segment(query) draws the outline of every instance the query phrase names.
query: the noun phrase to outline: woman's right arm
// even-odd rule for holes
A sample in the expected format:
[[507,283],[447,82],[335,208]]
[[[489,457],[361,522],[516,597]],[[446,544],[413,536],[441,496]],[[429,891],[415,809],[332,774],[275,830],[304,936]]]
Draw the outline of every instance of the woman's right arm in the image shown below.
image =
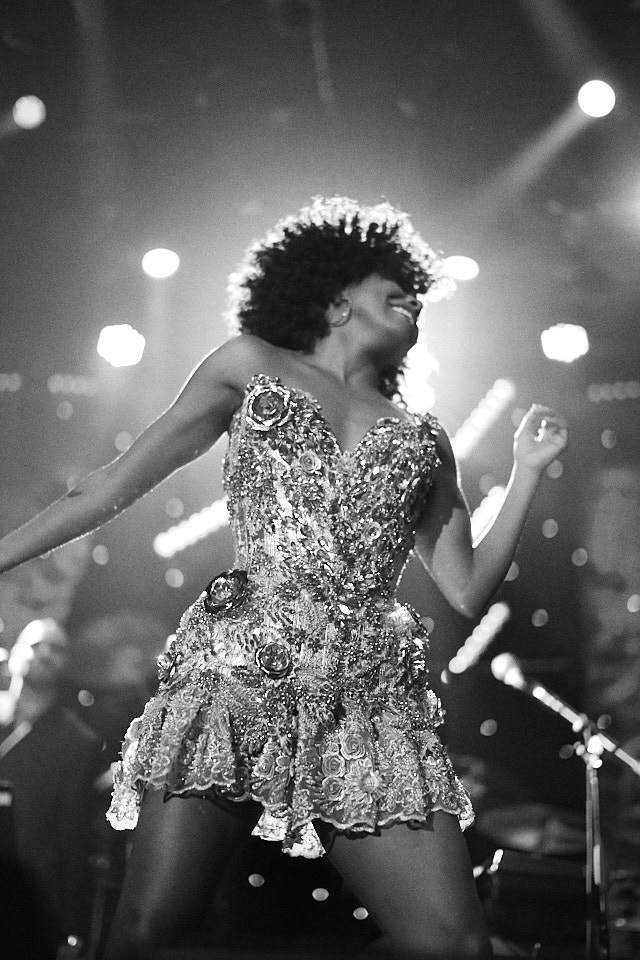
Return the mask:
[[237,337],[209,354],[196,369],[172,405],[138,437],[127,451],[111,462],[84,477],[68,493],[25,524],[0,540],[0,573],[92,531],[117,515],[178,469],[206,452],[227,429],[234,411],[239,404],[247,370],[248,355],[254,348],[246,342],[254,338]]

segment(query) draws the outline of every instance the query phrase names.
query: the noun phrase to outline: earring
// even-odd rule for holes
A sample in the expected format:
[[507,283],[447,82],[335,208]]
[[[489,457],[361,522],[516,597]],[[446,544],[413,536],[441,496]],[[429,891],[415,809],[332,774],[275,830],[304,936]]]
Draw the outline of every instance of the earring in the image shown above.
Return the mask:
[[345,297],[337,302],[341,304],[347,303],[347,307],[341,312],[337,320],[330,323],[330,327],[340,327],[349,322],[352,312],[352,308],[351,301]]

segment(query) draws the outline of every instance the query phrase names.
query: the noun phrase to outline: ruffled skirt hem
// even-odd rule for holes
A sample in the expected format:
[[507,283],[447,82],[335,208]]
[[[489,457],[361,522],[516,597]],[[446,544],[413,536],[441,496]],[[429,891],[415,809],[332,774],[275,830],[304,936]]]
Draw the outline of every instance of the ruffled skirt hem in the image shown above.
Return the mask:
[[184,688],[160,691],[148,704],[143,715],[132,722],[123,745],[122,760],[114,766],[114,792],[107,818],[115,830],[135,829],[141,801],[147,787],[175,794],[211,792],[234,804],[253,799],[264,808],[253,834],[281,843],[286,854],[313,858],[325,852],[312,823],[320,819],[343,833],[371,833],[398,822],[424,823],[430,814],[440,809],[457,817],[463,830],[474,821],[470,798],[454,772],[443,745],[433,729],[427,710],[417,711],[414,702],[404,701],[373,707],[348,701],[323,716],[302,700],[274,721],[238,702],[238,690],[218,689],[214,695]]

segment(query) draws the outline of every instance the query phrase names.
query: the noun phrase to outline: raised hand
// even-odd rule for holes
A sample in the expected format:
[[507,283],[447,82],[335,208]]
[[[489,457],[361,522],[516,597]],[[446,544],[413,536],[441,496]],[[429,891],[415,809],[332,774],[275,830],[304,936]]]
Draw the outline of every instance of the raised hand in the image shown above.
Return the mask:
[[533,404],[518,427],[514,439],[514,459],[518,465],[541,472],[566,448],[568,441],[568,429],[566,420],[549,407],[539,404]]

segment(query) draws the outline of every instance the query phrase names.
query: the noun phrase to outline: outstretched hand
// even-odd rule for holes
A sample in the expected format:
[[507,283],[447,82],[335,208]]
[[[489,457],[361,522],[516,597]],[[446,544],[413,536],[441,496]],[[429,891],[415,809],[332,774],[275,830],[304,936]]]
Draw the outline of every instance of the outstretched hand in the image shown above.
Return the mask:
[[534,404],[526,414],[516,432],[514,440],[514,457],[517,464],[542,472],[566,448],[568,441],[568,430],[566,420],[550,408],[539,404]]

